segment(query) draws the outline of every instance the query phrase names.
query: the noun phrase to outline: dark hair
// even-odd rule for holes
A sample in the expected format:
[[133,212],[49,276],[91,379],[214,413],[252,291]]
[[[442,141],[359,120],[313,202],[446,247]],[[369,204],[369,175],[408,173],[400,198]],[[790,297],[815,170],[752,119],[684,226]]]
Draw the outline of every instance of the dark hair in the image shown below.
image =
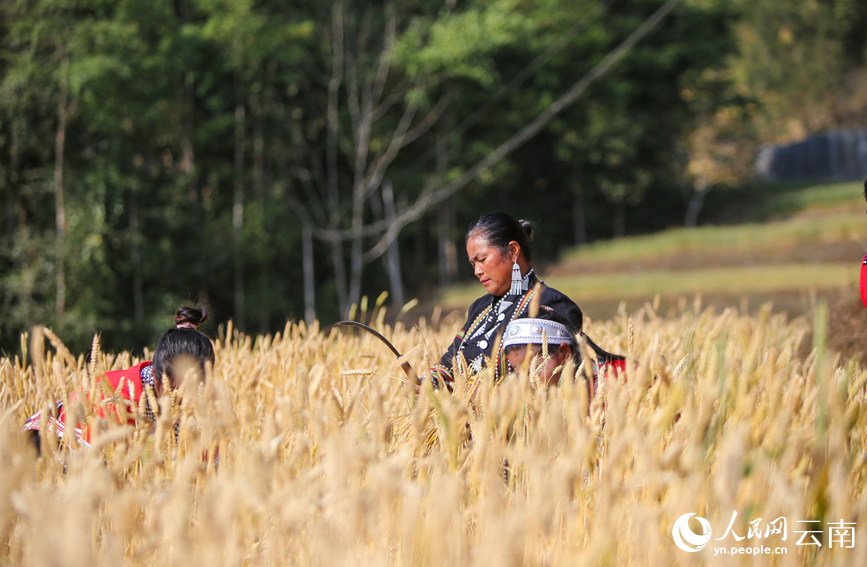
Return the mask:
[[207,320],[208,316],[207,308],[201,307],[189,307],[185,306],[178,309],[174,317],[176,328],[169,330],[163,334],[159,341],[154,355],[153,364],[154,373],[157,380],[165,373],[173,384],[181,377],[174,375],[173,363],[177,357],[184,355],[191,357],[199,362],[203,370],[206,361],[214,362],[215,358],[213,346],[209,338],[197,330],[198,326]]
[[471,225],[466,236],[466,240],[475,235],[490,246],[497,248],[504,257],[509,255],[508,245],[512,240],[518,243],[528,263],[532,263],[532,251],[529,244],[533,237],[533,229],[531,223],[525,220],[517,220],[504,212],[498,212],[484,215]]
[[867,200],[867,179],[865,179],[864,186],[864,192],[865,200]]

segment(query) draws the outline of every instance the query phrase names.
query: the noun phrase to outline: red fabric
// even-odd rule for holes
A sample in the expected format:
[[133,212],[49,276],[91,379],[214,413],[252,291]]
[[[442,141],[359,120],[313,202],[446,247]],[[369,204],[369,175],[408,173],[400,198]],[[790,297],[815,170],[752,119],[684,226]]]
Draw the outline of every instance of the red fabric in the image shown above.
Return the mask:
[[[119,394],[123,399],[131,401],[136,407],[141,399],[143,390],[141,380],[141,373],[142,369],[152,365],[152,361],[146,361],[127,369],[105,372],[104,377],[111,391],[108,396],[112,396],[123,379]],[[118,423],[125,423],[135,425],[134,409],[124,404],[110,404],[106,405],[94,404],[94,413],[103,419],[107,416],[104,410],[108,409],[115,417]],[[40,412],[27,420],[26,429],[35,430],[39,428]],[[101,377],[96,386],[100,401],[106,399],[104,383]],[[90,427],[85,427],[80,432],[80,440],[90,444]],[[58,416],[58,420],[61,426],[65,427],[66,423],[65,408],[61,408]],[[133,387],[132,398],[130,396],[130,383]],[[59,426],[57,434],[62,435],[62,430]],[[72,394],[70,400],[75,399],[76,394]],[[77,423],[76,431],[81,426]]]
[[862,302],[867,308],[867,256],[866,254],[862,262],[860,277],[860,291]]
[[[622,377],[625,383],[626,378],[625,369],[625,360],[610,360],[600,365],[595,369],[595,373],[593,377],[592,382],[588,382],[588,393],[591,400],[598,394],[598,380],[600,376],[606,376],[616,380]],[[590,411],[588,406],[588,416]]]
[[601,374],[607,369],[613,370],[613,377],[618,379],[622,373],[625,381],[625,360],[612,360],[605,363],[600,366],[598,373]]

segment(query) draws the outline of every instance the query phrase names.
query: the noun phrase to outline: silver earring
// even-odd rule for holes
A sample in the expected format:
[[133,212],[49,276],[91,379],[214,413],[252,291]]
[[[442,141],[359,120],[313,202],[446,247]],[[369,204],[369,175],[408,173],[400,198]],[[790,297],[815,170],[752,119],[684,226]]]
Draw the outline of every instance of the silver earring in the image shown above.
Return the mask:
[[523,293],[522,284],[522,278],[520,268],[516,260],[512,266],[511,285],[509,295],[519,295]]

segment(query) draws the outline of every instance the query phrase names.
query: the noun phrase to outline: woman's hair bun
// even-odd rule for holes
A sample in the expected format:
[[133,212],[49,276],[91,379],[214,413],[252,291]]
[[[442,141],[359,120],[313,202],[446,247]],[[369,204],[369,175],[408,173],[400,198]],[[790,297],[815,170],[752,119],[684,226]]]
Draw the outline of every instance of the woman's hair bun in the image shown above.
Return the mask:
[[180,328],[182,327],[195,329],[201,324],[206,321],[208,317],[208,313],[206,307],[195,307],[183,306],[178,309],[174,317],[175,325]]
[[496,212],[482,215],[476,222],[471,225],[466,237],[467,241],[474,236],[478,238],[487,245],[497,248],[502,255],[510,255],[509,244],[513,241],[519,245],[527,262],[532,263],[532,252],[529,244],[534,232],[530,221],[524,220],[518,220],[504,212]]
[[530,221],[522,219],[518,221],[521,227],[526,234],[528,241],[532,241],[533,239],[534,230]]

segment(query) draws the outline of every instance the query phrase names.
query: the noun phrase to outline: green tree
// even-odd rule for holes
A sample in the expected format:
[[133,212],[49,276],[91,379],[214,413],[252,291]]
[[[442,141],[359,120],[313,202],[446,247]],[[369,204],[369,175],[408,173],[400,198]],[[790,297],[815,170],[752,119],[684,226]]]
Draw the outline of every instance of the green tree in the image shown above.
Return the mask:
[[[311,312],[314,288],[321,319],[344,316],[361,295],[407,286],[416,293],[455,268],[459,227],[486,211],[515,204],[512,212],[544,221],[540,249],[553,255],[572,229],[573,187],[580,186],[590,239],[609,234],[617,206],[678,197],[669,160],[675,145],[694,124],[694,111],[683,93],[702,69],[716,66],[727,52],[726,15],[707,0],[689,0],[664,18],[674,2],[639,0],[412,2],[225,0],[86,1],[34,0],[0,4],[0,153],[5,200],[0,299],[3,347],[16,346],[18,331],[35,322],[56,323],[60,304],[75,344],[84,349],[93,330],[101,330],[106,348],[142,347],[159,335],[177,304],[198,298],[210,301],[216,324],[234,318],[241,329],[266,333],[282,328],[285,318]],[[664,216],[633,206],[619,221],[619,231],[658,226]]]
[[[69,131],[82,105],[92,102],[98,83],[110,75],[122,77],[129,72],[123,58],[125,48],[134,30],[107,17],[108,8],[104,2],[68,2],[64,0],[36,0],[4,5],[4,17],[10,22],[4,40],[7,68],[0,90],[4,95],[4,113],[10,120],[14,140],[10,145],[10,194],[16,192],[15,181],[27,175],[28,166],[20,157],[32,149],[22,145],[21,133],[22,127],[18,114],[22,110],[30,120],[40,122],[36,129],[46,128],[43,124],[48,121],[53,129],[53,168],[43,162],[32,171],[44,188],[50,187],[54,195],[55,243],[53,247],[55,285],[54,322],[62,326],[67,310],[67,260],[70,248],[67,242],[70,176],[68,169],[67,151]],[[43,153],[47,149],[43,141],[31,138],[25,140],[39,146]],[[29,293],[29,287],[25,286],[18,290],[25,295]],[[14,222],[9,214],[6,222]],[[6,233],[14,233],[10,225]],[[54,112],[42,113],[50,108]]]
[[[294,175],[305,192],[294,196],[293,207],[297,210],[303,223],[328,245],[340,311],[345,314],[361,297],[364,265],[380,255],[365,256],[364,243],[371,236],[383,231],[387,223],[384,215],[389,208],[387,190],[383,207],[383,182],[411,144],[431,143],[433,126],[439,122],[456,89],[463,85],[490,84],[496,76],[489,54],[503,44],[516,40],[514,30],[524,25],[511,0],[469,4],[461,9],[423,2],[400,5],[389,1],[381,4],[334,1],[326,13],[319,4],[312,7],[310,18],[316,21],[320,39],[314,61],[322,65],[299,77],[298,95],[313,101],[320,114],[300,110],[292,139],[295,156]],[[399,199],[429,189],[431,180],[426,187],[400,187],[395,193]]]
[[742,15],[737,30],[739,53],[732,63],[734,78],[742,95],[756,99],[761,105],[761,111],[755,114],[757,132],[763,142],[783,142],[802,138],[811,133],[833,127],[846,127],[867,122],[867,117],[862,94],[867,86],[867,70],[864,65],[867,54],[867,38],[863,32],[867,23],[867,4],[858,0],[795,1],[756,0],[737,0],[736,5]]

